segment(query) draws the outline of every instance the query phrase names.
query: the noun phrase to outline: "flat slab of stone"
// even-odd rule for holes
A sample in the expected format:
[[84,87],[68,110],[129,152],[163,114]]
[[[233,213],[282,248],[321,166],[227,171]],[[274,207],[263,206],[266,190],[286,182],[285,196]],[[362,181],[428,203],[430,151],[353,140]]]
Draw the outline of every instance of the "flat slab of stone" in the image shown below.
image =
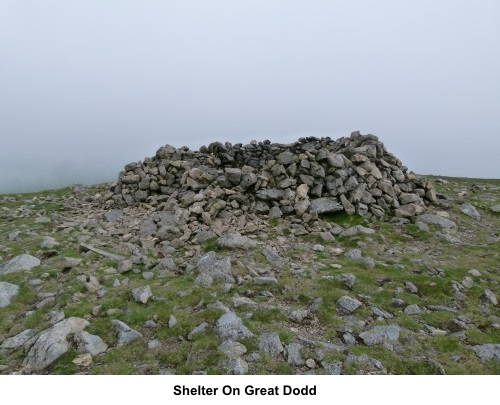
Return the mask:
[[477,209],[469,203],[465,203],[460,206],[460,212],[474,219],[479,220],[481,219],[481,216]]
[[233,312],[227,312],[220,317],[216,323],[216,329],[219,336],[221,340],[229,340],[236,341],[243,338],[252,337],[253,335],[243,324],[241,319]]
[[476,345],[471,348],[478,356],[483,363],[484,363],[490,360],[494,360],[500,363],[500,344],[485,344],[481,345]]
[[400,328],[396,325],[389,325],[387,326],[377,326],[367,331],[360,333],[359,336],[367,346],[371,346],[388,342],[394,342],[398,341],[399,337]]
[[256,242],[249,238],[244,236],[237,232],[232,232],[222,236],[217,240],[217,245],[219,248],[232,249],[249,249],[257,246]]
[[88,321],[81,318],[71,317],[60,322],[48,329],[42,332],[36,339],[29,351],[22,364],[25,372],[35,372],[42,371],[70,349],[70,344],[68,341],[69,336],[82,332],[85,327],[89,325]]
[[3,308],[11,304],[11,299],[17,295],[19,291],[19,286],[10,283],[4,282],[0,282],[0,308]]
[[231,271],[231,265],[230,258],[223,256],[212,251],[209,252],[198,261],[197,265],[197,269],[199,273],[207,274],[214,279],[221,279],[228,282],[234,283],[234,278]]
[[429,225],[437,225],[445,229],[451,229],[456,228],[456,224],[452,221],[448,219],[438,215],[430,214],[422,214],[416,218],[416,222],[422,222]]
[[117,320],[112,320],[112,324],[117,332],[118,338],[118,342],[117,346],[122,346],[130,342],[139,338],[143,337],[142,333],[132,329],[128,325],[121,321]]
[[0,275],[4,274],[8,274],[31,270],[32,268],[40,265],[41,261],[37,258],[28,254],[23,254],[18,256],[17,256],[12,259],[0,267]]
[[337,198],[333,197],[321,197],[323,198],[318,198],[311,201],[309,208],[310,211],[315,212],[319,214],[332,213],[341,211],[344,209],[343,205],[339,202]]

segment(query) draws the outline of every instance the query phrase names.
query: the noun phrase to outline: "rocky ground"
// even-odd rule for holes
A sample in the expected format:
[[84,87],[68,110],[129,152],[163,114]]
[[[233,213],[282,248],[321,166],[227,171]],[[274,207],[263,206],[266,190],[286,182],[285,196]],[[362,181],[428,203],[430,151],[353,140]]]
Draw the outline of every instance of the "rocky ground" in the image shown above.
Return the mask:
[[498,305],[500,273],[500,180],[480,180],[432,177],[438,198],[425,214],[412,219],[400,218],[371,219],[340,213],[326,215],[306,224],[296,217],[275,218],[248,213],[235,218],[216,219],[210,224],[193,228],[181,211],[169,212],[145,205],[118,209],[105,208],[104,199],[110,185],[71,188],[32,194],[0,196],[0,372],[4,374],[429,374],[498,374],[500,370],[500,314]]

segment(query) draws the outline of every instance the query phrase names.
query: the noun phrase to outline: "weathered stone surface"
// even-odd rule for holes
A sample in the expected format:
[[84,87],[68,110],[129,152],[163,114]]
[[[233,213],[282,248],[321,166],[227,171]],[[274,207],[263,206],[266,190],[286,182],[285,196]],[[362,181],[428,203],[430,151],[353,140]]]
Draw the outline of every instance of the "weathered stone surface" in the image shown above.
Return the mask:
[[492,205],[489,209],[491,212],[496,213],[500,213],[500,204],[497,205],[493,206]]
[[77,351],[80,353],[87,353],[91,355],[91,356],[95,356],[106,351],[108,346],[99,336],[90,334],[90,333],[83,331],[75,334],[74,339],[78,345]]
[[227,234],[220,237],[217,241],[217,245],[219,248],[232,249],[249,249],[257,246],[256,242],[249,238],[241,235],[239,232],[232,232]]
[[417,222],[422,222],[429,225],[437,225],[445,229],[451,229],[456,228],[456,224],[452,221],[448,219],[438,215],[430,214],[421,214],[423,215],[419,215],[416,219]]
[[146,286],[139,287],[132,290],[132,295],[135,301],[138,302],[145,304],[147,303],[149,299],[153,296],[151,289],[149,285],[144,285]]
[[460,212],[474,219],[479,220],[481,219],[481,216],[477,209],[469,203],[465,203],[460,206]]
[[296,343],[290,343],[290,344],[286,346],[285,352],[286,352],[287,363],[293,366],[301,366],[305,364],[305,361],[301,355],[301,351],[303,348],[302,344]]
[[227,312],[220,317],[216,323],[216,328],[218,335],[221,340],[231,340],[236,341],[243,338],[252,337],[253,335],[243,324],[241,319],[233,312]]
[[199,260],[197,265],[197,269],[199,273],[203,273],[208,275],[214,279],[221,279],[230,282],[234,282],[234,278],[231,271],[231,265],[230,258],[219,255],[212,251],[206,254]]
[[357,225],[352,227],[351,227],[342,232],[339,236],[342,237],[354,236],[361,233],[362,234],[374,234],[375,232],[373,229],[364,227],[361,225]]
[[0,267],[0,275],[4,274],[8,274],[31,270],[34,267],[39,266],[41,262],[39,259],[28,254],[23,254],[18,256],[17,256],[1,266]]
[[284,349],[277,333],[273,332],[269,332],[271,333],[266,333],[262,334],[259,338],[258,345],[260,350],[269,355],[275,357],[282,353]]
[[221,352],[225,354],[228,358],[233,359],[239,358],[247,352],[247,348],[242,344],[238,342],[235,342],[231,340],[225,340],[219,345],[217,349]]
[[21,332],[14,336],[8,338],[4,340],[0,346],[0,355],[6,355],[22,346],[32,338],[37,332],[33,329],[28,329]]
[[352,297],[347,296],[343,296],[337,301],[337,305],[342,313],[348,314],[352,313],[362,305],[362,303],[356,299]]
[[202,323],[193,329],[188,335],[188,340],[193,340],[195,336],[199,334],[204,332],[209,326],[210,325],[206,322],[202,322]]
[[19,290],[19,286],[9,283],[0,281],[0,308],[3,308],[11,304],[11,302],[12,298],[16,296],[18,294]]
[[82,332],[85,327],[90,323],[87,320],[73,317],[64,320],[56,324],[50,328],[44,331],[38,336],[28,352],[22,364],[25,372],[35,372],[42,371],[70,349],[70,344],[68,341],[69,336]]
[[500,344],[483,344],[481,345],[472,346],[471,348],[478,356],[483,363],[484,363],[490,360],[495,360],[496,362],[500,362]]
[[367,331],[360,333],[359,336],[367,346],[371,346],[388,342],[398,342],[400,329],[397,325],[389,325],[387,326],[377,326]]
[[228,375],[243,375],[248,373],[248,365],[246,361],[241,358],[230,358],[223,363],[223,366],[225,370]]
[[321,197],[323,198],[318,198],[311,201],[309,208],[310,211],[315,212],[319,214],[331,213],[341,211],[344,209],[341,203],[339,203],[338,199],[333,197]]
[[112,320],[111,322],[117,333],[118,341],[117,346],[122,346],[132,341],[143,337],[143,334],[131,328],[123,322],[118,320]]

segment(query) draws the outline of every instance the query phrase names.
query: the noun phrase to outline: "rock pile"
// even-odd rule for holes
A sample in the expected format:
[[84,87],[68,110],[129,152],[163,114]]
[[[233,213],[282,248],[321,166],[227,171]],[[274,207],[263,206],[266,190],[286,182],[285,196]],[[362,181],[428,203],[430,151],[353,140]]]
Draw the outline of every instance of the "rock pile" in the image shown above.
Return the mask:
[[316,219],[318,215],[340,211],[370,217],[383,218],[387,215],[408,218],[424,213],[427,202],[436,201],[436,193],[431,183],[409,171],[374,135],[363,135],[354,131],[351,136],[337,139],[309,137],[300,139],[292,144],[280,144],[267,141],[251,143],[247,145],[215,142],[197,152],[185,147],[177,149],[169,145],[161,147],[153,158],[147,158],[142,162],[127,164],[111,187],[111,192],[107,195],[106,208],[132,206],[144,203],[161,210],[171,211],[181,206],[186,221],[197,220],[208,225],[217,216],[222,217],[229,213],[237,217],[247,212],[278,218],[284,215],[294,215],[306,223]]

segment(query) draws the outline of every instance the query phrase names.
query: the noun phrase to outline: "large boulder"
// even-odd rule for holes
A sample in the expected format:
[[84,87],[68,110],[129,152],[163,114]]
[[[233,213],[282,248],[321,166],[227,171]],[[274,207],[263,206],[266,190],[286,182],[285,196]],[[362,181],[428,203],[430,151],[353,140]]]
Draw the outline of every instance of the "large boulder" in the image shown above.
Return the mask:
[[0,267],[0,275],[4,274],[8,274],[31,270],[32,268],[40,265],[41,261],[37,258],[28,254],[22,254],[17,256],[6,263]]

